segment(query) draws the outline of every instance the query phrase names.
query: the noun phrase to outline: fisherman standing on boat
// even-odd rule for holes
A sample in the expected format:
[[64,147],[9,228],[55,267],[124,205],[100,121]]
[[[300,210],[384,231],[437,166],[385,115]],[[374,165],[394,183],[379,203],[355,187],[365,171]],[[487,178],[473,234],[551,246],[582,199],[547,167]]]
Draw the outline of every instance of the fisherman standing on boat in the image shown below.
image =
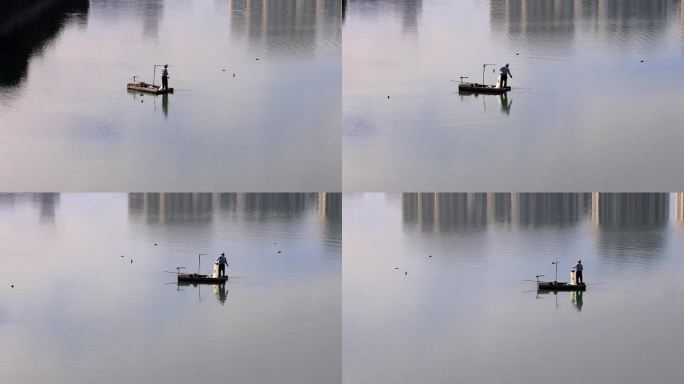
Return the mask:
[[582,284],[583,282],[583,266],[580,259],[579,261],[578,259],[577,263],[574,268],[576,272],[576,280],[577,284]]
[[507,86],[507,80],[509,76],[512,78],[512,75],[509,68],[509,64],[507,64],[503,67],[501,67],[500,72],[500,84],[501,88],[506,88]]
[[169,75],[168,70],[168,64],[165,64],[161,74],[162,84],[161,90],[168,90],[168,79]]
[[225,276],[225,269],[228,263],[227,264],[227,260],[225,256],[225,253],[221,253],[220,257],[217,260],[219,264],[219,276]]

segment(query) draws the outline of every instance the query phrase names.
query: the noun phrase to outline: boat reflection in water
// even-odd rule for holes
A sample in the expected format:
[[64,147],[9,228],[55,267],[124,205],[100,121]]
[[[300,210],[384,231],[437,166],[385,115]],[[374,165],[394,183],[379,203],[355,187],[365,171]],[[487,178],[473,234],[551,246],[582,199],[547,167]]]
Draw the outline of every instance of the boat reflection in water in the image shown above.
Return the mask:
[[151,99],[152,106],[152,110],[156,113],[158,109],[157,104],[158,106],[157,97],[161,98],[161,110],[164,116],[164,118],[168,118],[169,108],[169,97],[167,93],[159,95],[145,94],[141,92],[128,89],[127,92],[131,95],[131,99],[133,103],[142,104],[147,100],[149,105]]
[[460,100],[463,102],[467,101],[472,98],[481,98],[483,106],[483,112],[487,112],[488,110],[487,100],[493,101],[490,99],[496,98],[499,104],[501,113],[506,115],[510,115],[513,99],[509,97],[507,93],[497,94],[499,95],[486,94],[459,92]]
[[582,309],[583,303],[583,296],[584,292],[582,291],[574,291],[572,292],[571,293],[571,302],[573,305],[577,310],[579,313]]
[[536,294],[535,299],[543,299],[545,295],[553,294],[555,299],[555,304],[556,308],[560,307],[558,299],[559,295],[563,296],[562,299],[564,299],[565,295],[569,293],[570,301],[572,305],[578,312],[582,312],[583,302],[583,295],[586,293],[583,291],[579,291],[563,292],[544,290],[538,290]]
[[[221,305],[225,305],[229,291],[226,288],[225,283],[223,284],[216,284],[212,286],[212,290],[216,298],[221,304]],[[196,284],[184,282],[178,282],[176,288],[177,292],[181,292],[190,287],[197,290],[198,298],[200,302],[204,299],[202,296],[202,284]]]

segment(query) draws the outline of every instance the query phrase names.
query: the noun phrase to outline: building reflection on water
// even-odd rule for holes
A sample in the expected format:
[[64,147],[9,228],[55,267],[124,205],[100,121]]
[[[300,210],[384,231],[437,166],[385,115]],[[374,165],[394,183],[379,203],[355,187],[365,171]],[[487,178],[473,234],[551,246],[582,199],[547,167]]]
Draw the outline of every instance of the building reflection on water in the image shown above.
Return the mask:
[[[323,225],[332,228],[340,228],[342,217],[342,193],[128,193],[127,198],[127,207],[129,218],[151,224],[156,223],[170,225],[178,224],[185,225],[190,224],[197,225],[210,224],[218,215],[240,213],[245,221],[261,222],[275,217],[296,218],[314,211]],[[12,209],[24,205],[29,205],[37,211],[42,222],[53,223],[62,198],[61,193],[0,193],[0,209]]]
[[285,52],[289,55],[293,54],[312,55],[320,41],[332,41],[339,42],[341,38],[342,0],[231,0],[230,5],[231,31],[234,37],[246,39],[250,46],[257,47],[264,47],[268,52],[275,53]]
[[674,16],[681,12],[681,0],[606,0],[590,1],[576,0],[558,1],[536,0],[490,0],[490,23],[492,31],[508,38],[537,43],[550,42],[559,47],[570,47],[574,41],[578,30],[600,37],[613,37],[622,41],[640,41],[657,39],[665,34],[667,24],[675,21]]
[[60,204],[60,193],[0,193],[0,208],[5,207],[14,207],[25,203],[29,204],[38,211],[41,224],[53,224],[55,220],[56,212]]
[[160,26],[164,13],[165,0],[91,0],[92,12],[105,19],[109,20],[124,19],[133,19],[142,23],[143,36],[150,38],[158,38]]
[[[404,230],[410,232],[454,234],[480,231],[484,232],[491,225],[502,225],[512,229],[571,229],[585,224],[591,227],[600,257],[614,265],[625,265],[638,260],[641,265],[650,265],[652,261],[660,258],[668,240],[667,227],[671,214],[680,228],[684,222],[684,196],[680,193],[584,193],[404,193],[401,199]],[[676,202],[676,210],[672,211],[670,205],[671,199]]]
[[366,14],[371,14],[380,12],[384,12],[388,10],[398,13],[401,20],[402,32],[407,33],[407,32],[414,33],[417,31],[423,6],[423,0],[404,0],[392,1],[389,7],[386,1],[368,0],[348,0],[348,6],[345,1],[344,8],[345,13],[347,5],[350,9],[357,9]]
[[[583,221],[591,221],[598,229],[609,230],[637,227],[660,228],[668,223],[670,208],[670,193],[646,193],[642,194],[616,193],[404,193],[401,198],[403,222],[407,228],[417,228],[425,232],[445,232],[463,230],[484,230],[488,224],[501,224],[517,227],[564,227],[576,225]],[[680,221],[684,219],[684,197],[679,193],[674,195],[677,202],[676,218]]]
[[232,214],[237,213],[243,213],[245,219],[258,222],[263,221],[275,216],[298,217],[314,209],[325,224],[338,226],[341,222],[341,193],[129,193],[128,198],[128,212],[130,217],[143,220],[148,223],[172,224],[176,223],[185,224],[191,223],[198,224],[208,224],[212,222],[217,214],[224,213]]
[[603,260],[609,260],[615,265],[628,264],[638,259],[645,265],[661,257],[661,250],[665,247],[667,240],[665,229],[669,219],[670,209],[670,194],[665,193],[655,194],[603,193],[596,196],[592,213],[592,222],[602,230],[598,233],[598,244]]

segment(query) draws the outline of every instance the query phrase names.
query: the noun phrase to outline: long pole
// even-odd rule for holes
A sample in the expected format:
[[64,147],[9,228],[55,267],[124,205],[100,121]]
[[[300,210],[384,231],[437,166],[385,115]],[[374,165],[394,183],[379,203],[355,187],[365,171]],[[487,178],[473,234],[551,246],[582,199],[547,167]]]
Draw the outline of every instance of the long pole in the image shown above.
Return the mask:
[[551,263],[555,265],[555,278],[554,282],[557,282],[557,276],[558,264],[559,262],[557,261],[555,261]]
[[199,275],[200,269],[200,263],[201,257],[202,255],[206,255],[208,254],[203,254],[199,253],[198,256],[198,270],[197,274]]

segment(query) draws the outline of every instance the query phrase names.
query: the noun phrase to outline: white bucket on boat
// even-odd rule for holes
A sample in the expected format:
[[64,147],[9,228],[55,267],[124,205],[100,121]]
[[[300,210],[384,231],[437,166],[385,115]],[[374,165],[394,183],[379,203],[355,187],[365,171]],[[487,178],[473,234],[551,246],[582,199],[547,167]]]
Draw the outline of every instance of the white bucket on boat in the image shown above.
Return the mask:
[[214,262],[213,268],[212,277],[215,278],[219,277],[219,264],[217,260],[216,262]]
[[501,88],[501,75],[499,75],[498,77],[497,75],[496,88]]
[[570,274],[570,280],[569,284],[572,285],[577,285],[576,274],[576,273],[575,269],[571,269]]

